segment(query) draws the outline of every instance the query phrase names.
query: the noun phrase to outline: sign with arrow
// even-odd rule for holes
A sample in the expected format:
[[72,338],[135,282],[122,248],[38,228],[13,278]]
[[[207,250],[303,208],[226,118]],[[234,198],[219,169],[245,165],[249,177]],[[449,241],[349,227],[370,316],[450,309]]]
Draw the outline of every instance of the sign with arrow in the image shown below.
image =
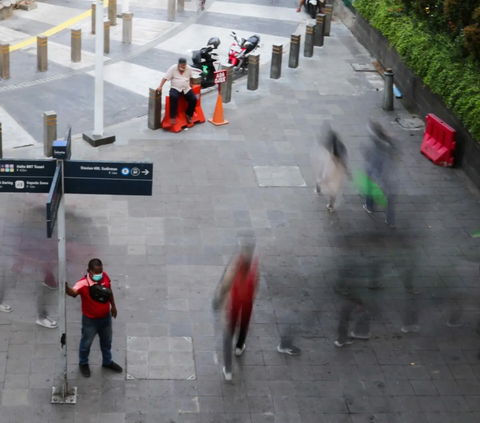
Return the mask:
[[153,163],[143,162],[107,162],[77,161],[67,160],[64,164],[64,173],[65,193],[70,194],[131,195],[152,196],[153,174]]

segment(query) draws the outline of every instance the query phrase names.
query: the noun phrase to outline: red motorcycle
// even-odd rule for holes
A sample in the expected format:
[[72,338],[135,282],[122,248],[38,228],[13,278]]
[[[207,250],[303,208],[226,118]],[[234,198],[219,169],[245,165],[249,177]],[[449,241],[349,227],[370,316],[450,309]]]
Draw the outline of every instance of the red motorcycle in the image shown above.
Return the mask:
[[243,37],[239,40],[235,32],[232,31],[230,35],[234,40],[229,50],[229,54],[228,63],[234,65],[234,71],[242,70],[243,73],[248,69],[249,55],[253,53],[259,46],[260,38],[257,34],[252,36],[246,40]]

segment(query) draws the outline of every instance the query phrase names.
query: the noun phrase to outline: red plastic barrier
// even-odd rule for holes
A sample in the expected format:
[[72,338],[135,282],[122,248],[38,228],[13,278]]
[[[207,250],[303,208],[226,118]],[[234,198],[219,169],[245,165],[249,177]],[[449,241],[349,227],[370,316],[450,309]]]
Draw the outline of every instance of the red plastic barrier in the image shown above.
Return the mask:
[[426,119],[426,127],[423,140],[420,151],[423,154],[435,164],[440,166],[453,167],[454,157],[456,131],[433,114],[429,114]]
[[175,124],[171,126],[170,119],[170,100],[169,96],[166,97],[165,112],[161,125],[163,129],[176,133],[180,132],[185,127],[191,128],[196,123],[204,123],[205,119],[203,111],[201,107],[201,85],[196,85],[191,88],[197,97],[197,102],[191,124],[187,123],[185,112],[187,108],[188,104],[185,98],[181,96],[178,103],[177,115]]

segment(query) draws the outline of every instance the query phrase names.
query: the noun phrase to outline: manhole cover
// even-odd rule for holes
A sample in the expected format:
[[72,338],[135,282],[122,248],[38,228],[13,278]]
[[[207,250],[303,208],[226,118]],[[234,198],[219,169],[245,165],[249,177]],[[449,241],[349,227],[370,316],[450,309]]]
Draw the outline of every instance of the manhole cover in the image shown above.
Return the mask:
[[423,130],[425,126],[424,121],[419,118],[416,117],[412,118],[398,118],[394,120],[403,128],[407,130]]
[[351,65],[355,72],[376,72],[377,70],[373,64],[369,63],[353,63]]

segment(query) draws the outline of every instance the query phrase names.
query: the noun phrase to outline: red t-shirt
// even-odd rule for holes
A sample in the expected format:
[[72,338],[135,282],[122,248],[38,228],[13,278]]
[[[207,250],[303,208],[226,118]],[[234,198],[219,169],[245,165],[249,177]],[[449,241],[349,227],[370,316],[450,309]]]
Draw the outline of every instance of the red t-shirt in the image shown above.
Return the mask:
[[104,271],[103,277],[99,282],[95,282],[90,279],[87,281],[87,276],[78,281],[74,286],[73,289],[79,293],[81,297],[82,303],[82,312],[86,317],[91,318],[97,319],[106,317],[110,311],[110,302],[103,304],[99,302],[92,299],[89,292],[89,286],[88,284],[92,285],[98,283],[104,286],[109,289],[111,289],[111,283],[110,279]]

